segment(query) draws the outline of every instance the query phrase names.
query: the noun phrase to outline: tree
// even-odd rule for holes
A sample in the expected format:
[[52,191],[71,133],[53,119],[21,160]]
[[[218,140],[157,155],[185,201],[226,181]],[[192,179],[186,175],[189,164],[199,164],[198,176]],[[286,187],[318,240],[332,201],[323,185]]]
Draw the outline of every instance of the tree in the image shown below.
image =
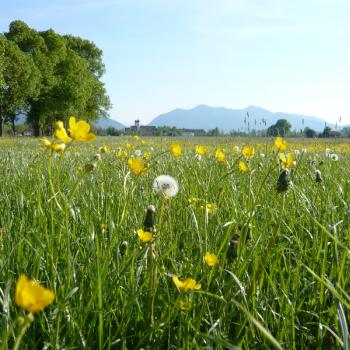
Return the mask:
[[268,128],[267,131],[268,136],[283,136],[281,137],[287,136],[290,131],[292,126],[291,125],[286,119],[279,119],[276,123]]
[[108,111],[111,107],[111,104],[106,92],[104,85],[100,80],[100,79],[105,72],[105,67],[102,60],[102,51],[91,41],[69,35],[66,35],[65,38],[67,47],[73,51],[82,59],[87,63],[87,67],[91,74],[89,74],[88,85],[91,90],[86,106],[86,111],[92,119],[96,119],[101,116],[108,116]]
[[5,59],[2,65],[2,83],[0,87],[0,136],[3,136],[3,128],[5,120],[13,120],[16,116],[17,110],[25,110],[29,108],[28,99],[35,99],[38,93],[39,73],[33,62],[33,60],[21,51],[16,44],[8,40],[3,36],[1,36],[1,45],[3,54]]
[[5,54],[5,42],[6,38],[2,35],[0,35],[0,86],[2,87],[4,84],[4,72]]
[[325,127],[322,133],[322,137],[329,137],[332,131],[332,130],[329,126],[325,126]]
[[342,136],[346,137],[350,137],[350,127],[344,127],[341,131]]
[[223,134],[218,128],[217,126],[216,128],[208,130],[207,134],[208,136],[212,136],[216,137],[221,135]]
[[111,106],[103,84],[100,79],[105,70],[102,61],[102,52],[92,42],[75,37],[59,35],[51,29],[41,32],[29,28],[23,21],[15,21],[10,24],[9,32],[5,34],[9,40],[13,41],[27,56],[31,57],[39,72],[39,93],[37,97],[28,99],[30,107],[27,120],[32,124],[35,136],[39,136],[45,129],[51,129],[56,119],[67,119],[71,115],[75,115],[78,119],[93,120],[102,115],[107,115],[108,110]]
[[50,97],[52,93],[52,89],[57,83],[59,77],[55,75],[55,67],[66,55],[64,41],[60,39],[59,35],[52,30],[40,33],[30,27],[22,21],[15,21],[10,24],[9,32],[5,33],[7,38],[18,45],[22,52],[32,59],[36,67],[39,71],[39,80],[38,97],[27,100],[30,106],[28,116],[28,120],[32,125],[36,136],[40,136],[40,129],[44,126],[47,121],[47,117],[51,114],[53,110]]
[[115,128],[110,126],[110,128],[109,126],[106,130],[106,134],[112,136],[119,136],[121,135],[121,131]]
[[315,130],[308,127],[307,126],[304,130],[304,133],[307,138],[313,138],[317,137],[317,132]]
[[65,38],[67,47],[75,52],[88,63],[88,66],[91,72],[99,78],[105,73],[105,66],[102,60],[102,50],[96,47],[94,43],[88,40],[82,39],[82,38],[69,35],[65,35],[64,38]]

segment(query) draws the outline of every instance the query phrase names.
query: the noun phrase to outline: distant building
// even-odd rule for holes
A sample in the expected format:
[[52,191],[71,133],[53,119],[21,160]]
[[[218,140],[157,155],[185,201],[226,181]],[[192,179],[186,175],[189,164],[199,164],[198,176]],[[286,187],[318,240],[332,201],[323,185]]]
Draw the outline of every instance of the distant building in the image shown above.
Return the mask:
[[125,128],[125,131],[126,133],[137,134],[144,136],[150,136],[154,135],[157,128],[154,126],[146,126],[140,125],[140,121],[139,120],[135,120],[135,124],[129,127],[130,128]]
[[139,132],[140,130],[140,120],[135,120],[135,126],[134,124],[135,129]]
[[33,136],[33,130],[31,129],[27,129],[23,131],[22,134],[24,136]]
[[135,121],[134,125],[131,126],[127,128],[125,128],[125,132],[129,133],[133,133],[135,134],[139,132],[140,126],[140,122],[139,120],[135,120]]
[[341,133],[337,131],[332,131],[334,130],[330,131],[329,131],[327,136],[331,138],[334,138],[341,137]]

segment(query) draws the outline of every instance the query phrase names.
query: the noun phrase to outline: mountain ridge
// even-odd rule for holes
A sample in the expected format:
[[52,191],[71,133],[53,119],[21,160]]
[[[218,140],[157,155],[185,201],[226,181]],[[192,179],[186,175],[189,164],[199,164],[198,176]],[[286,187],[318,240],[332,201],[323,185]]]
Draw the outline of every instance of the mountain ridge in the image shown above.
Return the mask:
[[248,121],[250,130],[254,129],[258,130],[265,129],[274,124],[279,119],[286,119],[292,124],[292,129],[297,130],[303,129],[309,127],[318,131],[322,131],[326,125],[334,128],[335,125],[327,122],[322,118],[313,116],[309,116],[301,114],[280,112],[272,112],[264,108],[252,105],[242,109],[233,109],[221,106],[219,107],[214,107],[203,104],[200,104],[190,109],[178,108],[166,113],[161,114],[152,120],[148,125],[153,126],[174,126],[178,128],[201,129],[209,130],[217,127],[225,132],[233,130],[239,130],[243,131],[248,129]]

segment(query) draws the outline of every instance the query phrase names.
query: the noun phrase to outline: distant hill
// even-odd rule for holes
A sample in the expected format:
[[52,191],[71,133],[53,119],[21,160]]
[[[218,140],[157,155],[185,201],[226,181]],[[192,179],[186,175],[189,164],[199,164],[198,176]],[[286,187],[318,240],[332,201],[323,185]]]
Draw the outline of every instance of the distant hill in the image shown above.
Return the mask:
[[[264,129],[276,123],[277,119],[286,119],[292,124],[292,129],[299,130],[309,127],[318,131],[322,131],[325,126],[325,119],[297,114],[291,114],[279,112],[274,113],[262,108],[254,106],[250,106],[244,109],[231,109],[223,107],[213,107],[205,105],[199,105],[191,109],[176,109],[167,113],[160,115],[151,121],[148,125],[157,126],[174,126],[178,128],[201,129],[207,130],[217,127],[225,132],[228,132],[234,129],[244,131],[247,127],[244,122],[245,119],[249,113],[250,130],[255,129]],[[266,127],[261,121],[266,120]],[[327,123],[332,129],[335,126]]]
[[100,117],[99,120],[92,122],[93,125],[98,128],[107,129],[108,127],[112,127],[116,129],[124,129],[125,127],[124,125],[115,120],[110,118]]

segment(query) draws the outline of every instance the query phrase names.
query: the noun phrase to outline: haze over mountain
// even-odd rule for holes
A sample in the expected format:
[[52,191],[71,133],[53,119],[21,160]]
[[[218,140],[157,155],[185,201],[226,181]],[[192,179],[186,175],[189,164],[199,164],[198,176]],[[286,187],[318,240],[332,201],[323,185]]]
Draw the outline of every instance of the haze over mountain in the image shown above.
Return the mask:
[[[276,123],[277,119],[286,119],[292,124],[292,129],[299,130],[309,127],[318,131],[322,131],[325,126],[325,119],[297,114],[291,114],[279,112],[275,113],[259,107],[254,106],[250,106],[244,109],[231,109],[223,107],[213,107],[205,105],[199,105],[191,109],[176,109],[160,115],[151,121],[148,125],[157,126],[174,126],[178,128],[203,129],[208,130],[217,127],[225,132],[236,130],[247,131],[247,125],[249,120],[250,130],[255,129],[257,130],[264,129]],[[334,126],[327,122],[327,126],[334,127]],[[263,121],[264,119],[266,122],[266,127]],[[247,123],[245,124],[245,118]],[[249,119],[247,114],[249,114]]]

